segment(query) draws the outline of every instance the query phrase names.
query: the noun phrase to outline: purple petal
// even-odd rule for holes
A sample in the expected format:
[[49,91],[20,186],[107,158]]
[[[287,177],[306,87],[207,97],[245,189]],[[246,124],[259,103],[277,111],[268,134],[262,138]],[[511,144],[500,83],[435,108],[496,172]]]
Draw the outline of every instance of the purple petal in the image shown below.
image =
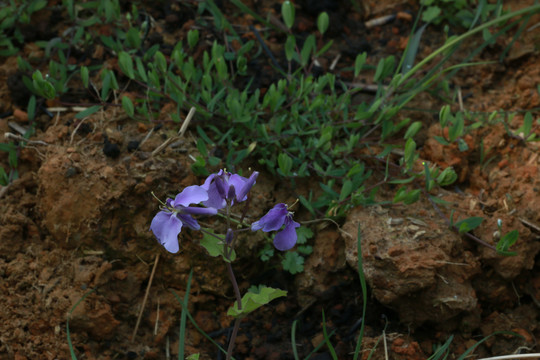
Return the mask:
[[297,240],[297,236],[295,228],[299,227],[301,225],[290,218],[287,218],[286,225],[284,229],[276,234],[273,243],[277,250],[284,251],[291,249],[295,245]]
[[150,228],[160,243],[164,246],[166,250],[172,253],[178,252],[179,248],[178,239],[178,235],[180,232],[182,227],[182,223],[180,219],[173,213],[161,211],[153,218]]
[[210,184],[211,186],[212,181],[216,175],[215,173],[208,176],[203,185],[201,185],[202,188],[208,191],[210,188]]
[[262,217],[259,221],[252,223],[251,230],[254,231],[261,229],[265,232],[273,231],[278,230],[282,227],[288,214],[287,205],[281,203],[274,206],[267,214]]
[[220,195],[215,183],[213,183],[209,185],[208,194],[208,200],[203,202],[202,204],[207,207],[210,208],[221,209],[225,207],[226,206],[226,202],[224,198]]
[[178,218],[180,219],[183,224],[194,230],[199,230],[200,228],[200,226],[194,218],[189,215],[185,214],[177,214]]
[[213,208],[193,207],[187,207],[181,209],[181,213],[184,214],[208,215],[213,215],[217,214],[217,209]]
[[229,190],[229,184],[222,178],[224,177],[216,177],[214,180],[214,184],[219,194],[222,198],[226,198],[228,190]]
[[[246,179],[234,173],[231,177],[230,182],[232,182],[236,190],[236,198],[238,202],[244,201],[247,199],[247,195],[251,188],[255,183],[259,173],[255,171],[251,175],[249,179]],[[240,181],[235,178],[237,177],[241,178],[242,184],[237,186],[235,183]]]
[[172,203],[174,207],[180,205],[186,207],[192,204],[198,204],[208,199],[208,195],[207,191],[202,187],[197,185],[193,185],[185,188],[182,192],[177,195],[173,203]]

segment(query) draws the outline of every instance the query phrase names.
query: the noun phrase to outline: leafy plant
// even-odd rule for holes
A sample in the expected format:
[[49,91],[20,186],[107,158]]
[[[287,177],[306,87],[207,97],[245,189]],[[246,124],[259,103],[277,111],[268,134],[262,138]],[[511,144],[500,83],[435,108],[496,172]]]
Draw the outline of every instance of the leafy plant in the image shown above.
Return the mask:
[[24,44],[24,37],[22,31],[21,33],[20,25],[26,25],[30,23],[32,14],[44,8],[48,5],[46,0],[36,0],[22,1],[10,0],[8,4],[3,4],[0,8],[0,56],[10,56],[15,54],[19,51],[18,46]]

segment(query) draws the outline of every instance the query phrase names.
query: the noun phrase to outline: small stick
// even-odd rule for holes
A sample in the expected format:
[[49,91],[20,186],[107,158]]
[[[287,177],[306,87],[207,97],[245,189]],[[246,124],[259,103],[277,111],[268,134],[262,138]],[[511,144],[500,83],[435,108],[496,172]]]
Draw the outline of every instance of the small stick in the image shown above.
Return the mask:
[[196,110],[195,107],[192,107],[189,112],[182,125],[178,133],[178,136],[172,137],[168,139],[154,150],[151,155],[152,157],[154,156],[166,147],[173,141],[182,138],[190,122],[194,115]]
[[387,360],[389,359],[388,355],[388,351],[386,335],[384,328],[383,330],[383,341],[385,356],[385,360]]
[[5,138],[8,139],[14,139],[16,140],[25,142],[30,145],[41,145],[48,146],[49,144],[43,141],[37,140],[30,140],[18,135],[8,132],[7,131],[4,135]]
[[329,68],[330,71],[334,71],[334,70],[337,65],[337,64],[341,57],[341,54],[338,54],[334,59],[331,64]]
[[529,358],[527,359],[534,358],[538,358],[540,355],[540,353],[537,353],[533,354],[515,354],[499,356],[486,358],[478,359],[481,360],[505,360],[522,359]]
[[155,258],[153,267],[149,280],[144,297],[143,301],[137,321],[131,338],[131,342],[133,343],[141,320],[144,309],[148,296],[153,279],[157,266],[159,259],[160,254],[158,253]]
[[390,14],[392,15],[388,15],[372,19],[364,23],[365,27],[369,29],[374,27],[383,25],[392,21],[396,18],[396,14]]
[[464,111],[463,99],[461,89],[462,88],[458,87],[457,92],[458,100],[460,111]]
[[14,122],[8,122],[8,126],[12,128],[14,130],[18,132],[22,135],[24,135],[27,131],[27,129],[18,124]]
[[157,335],[158,329],[159,318],[160,308],[160,302],[158,297],[158,301],[156,313],[156,318],[154,331],[154,335]]

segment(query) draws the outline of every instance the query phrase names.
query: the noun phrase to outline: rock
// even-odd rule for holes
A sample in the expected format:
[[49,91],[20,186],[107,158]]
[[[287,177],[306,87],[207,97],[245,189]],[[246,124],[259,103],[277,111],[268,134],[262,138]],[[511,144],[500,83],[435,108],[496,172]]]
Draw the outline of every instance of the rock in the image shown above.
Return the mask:
[[[376,211],[376,208],[356,208],[349,215],[342,229],[351,236],[345,236],[345,251],[348,265],[357,268],[357,230],[360,225],[364,275],[376,299],[382,303],[396,310],[403,322],[419,325],[427,321],[434,320],[442,322],[455,316],[462,312],[473,311],[477,304],[476,294],[469,280],[470,276],[479,271],[479,264],[472,256],[468,256],[460,249],[461,241],[459,236],[449,231],[444,221],[435,215],[427,216],[422,209],[431,204],[418,202],[414,209],[410,207],[402,209],[392,208],[387,211]],[[392,226],[391,218],[406,218],[403,224]]]

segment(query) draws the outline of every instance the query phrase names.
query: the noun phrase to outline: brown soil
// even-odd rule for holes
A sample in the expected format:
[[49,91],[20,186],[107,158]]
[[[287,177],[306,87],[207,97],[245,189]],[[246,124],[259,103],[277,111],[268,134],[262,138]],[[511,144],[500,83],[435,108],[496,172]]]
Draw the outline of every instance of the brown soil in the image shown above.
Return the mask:
[[[79,359],[163,359],[167,350],[176,357],[181,307],[170,288],[183,298],[190,269],[194,270],[188,308],[200,327],[224,345],[233,322],[225,315],[234,298],[223,262],[209,256],[198,244],[199,234],[182,231],[180,254],[168,254],[156,241],[148,226],[159,207],[151,192],[162,199],[204,179],[193,176],[188,155],[196,153],[191,134],[154,157],[151,152],[177,131],[164,110],[157,122],[161,123],[136,152],[127,152],[128,142],[142,139],[157,125],[128,119],[120,109],[110,107],[81,122],[70,112],[38,116],[36,139],[47,143],[24,147],[19,153],[19,179],[0,189],[0,359],[69,359],[66,321],[70,312],[70,338]],[[325,311],[328,329],[337,331],[332,339],[340,359],[351,358],[362,314],[362,294],[356,270],[358,224],[362,232],[362,257],[370,294],[363,347],[364,359],[374,349],[373,359],[384,359],[383,333],[391,359],[425,359],[452,335],[451,358],[456,358],[484,337],[496,331],[513,331],[523,336],[498,335],[479,345],[474,356],[502,355],[517,352],[538,352],[540,309],[540,197],[538,144],[510,136],[502,124],[482,127],[469,135],[470,152],[461,153],[456,147],[440,145],[433,137],[442,134],[438,121],[422,112],[412,111],[413,116],[425,123],[420,160],[453,167],[459,172],[458,185],[434,194],[453,204],[456,219],[479,215],[486,219],[473,234],[491,245],[496,243],[497,218],[503,221],[503,231],[520,230],[514,258],[499,256],[492,249],[450,231],[441,214],[449,218],[449,207],[438,210],[426,199],[409,206],[378,206],[352,209],[339,229],[329,225],[314,227],[313,252],[306,260],[304,272],[293,276],[282,270],[277,257],[265,264],[256,256],[264,244],[263,238],[242,239],[234,267],[244,291],[252,285],[264,284],[288,290],[288,296],[252,313],[242,324],[235,353],[236,359],[292,359],[291,324],[297,319],[298,354],[305,358],[323,339],[321,310]],[[474,112],[518,111],[508,126],[515,131],[522,123],[524,110],[538,111],[540,74],[538,46],[540,27],[521,36],[505,62],[462,70],[452,82],[467,94],[463,107]],[[375,65],[381,56],[401,53],[413,22],[403,19],[368,30],[356,24],[378,16],[416,8],[405,1],[366,2],[360,14],[345,0],[332,12],[330,36],[337,41],[321,65],[326,70],[337,53],[344,53],[343,64],[352,62],[351,46],[372,48],[369,62]],[[252,195],[253,218],[257,218],[277,202],[294,203],[295,191],[302,193],[318,189],[317,181],[303,183],[295,190],[262,171]],[[7,122],[29,125],[18,109],[29,99],[9,78],[17,74],[16,57],[3,58],[0,67],[1,112],[14,111],[14,115],[0,119],[0,132],[12,132]],[[187,354],[201,352],[201,359],[220,358],[217,349],[190,325],[187,334]],[[163,10],[155,15],[163,39],[183,38],[193,22],[173,31]],[[315,19],[304,2],[298,1],[297,18],[299,31],[316,31]],[[159,261],[135,341],[130,341],[155,261]],[[509,35],[481,53],[482,60],[496,60],[510,39]],[[245,2],[262,14],[279,9],[277,1]],[[423,95],[414,106],[437,113],[442,103]],[[254,20],[226,6],[231,23],[248,24]],[[103,152],[108,141],[118,145],[121,155],[112,158]],[[20,55],[35,58],[38,48],[29,42]],[[376,200],[391,200],[395,189],[382,188]],[[421,49],[424,56],[437,46],[435,40]],[[325,346],[313,358],[330,359]],[[276,39],[269,36],[269,49],[280,51]],[[441,39],[441,29],[433,28],[429,39]],[[485,153],[481,163],[478,144],[482,139]],[[9,159],[1,152],[0,163],[7,169]],[[274,80],[261,75],[261,87]],[[299,220],[309,220],[308,213],[299,212]],[[537,15],[529,24],[540,21]]]

